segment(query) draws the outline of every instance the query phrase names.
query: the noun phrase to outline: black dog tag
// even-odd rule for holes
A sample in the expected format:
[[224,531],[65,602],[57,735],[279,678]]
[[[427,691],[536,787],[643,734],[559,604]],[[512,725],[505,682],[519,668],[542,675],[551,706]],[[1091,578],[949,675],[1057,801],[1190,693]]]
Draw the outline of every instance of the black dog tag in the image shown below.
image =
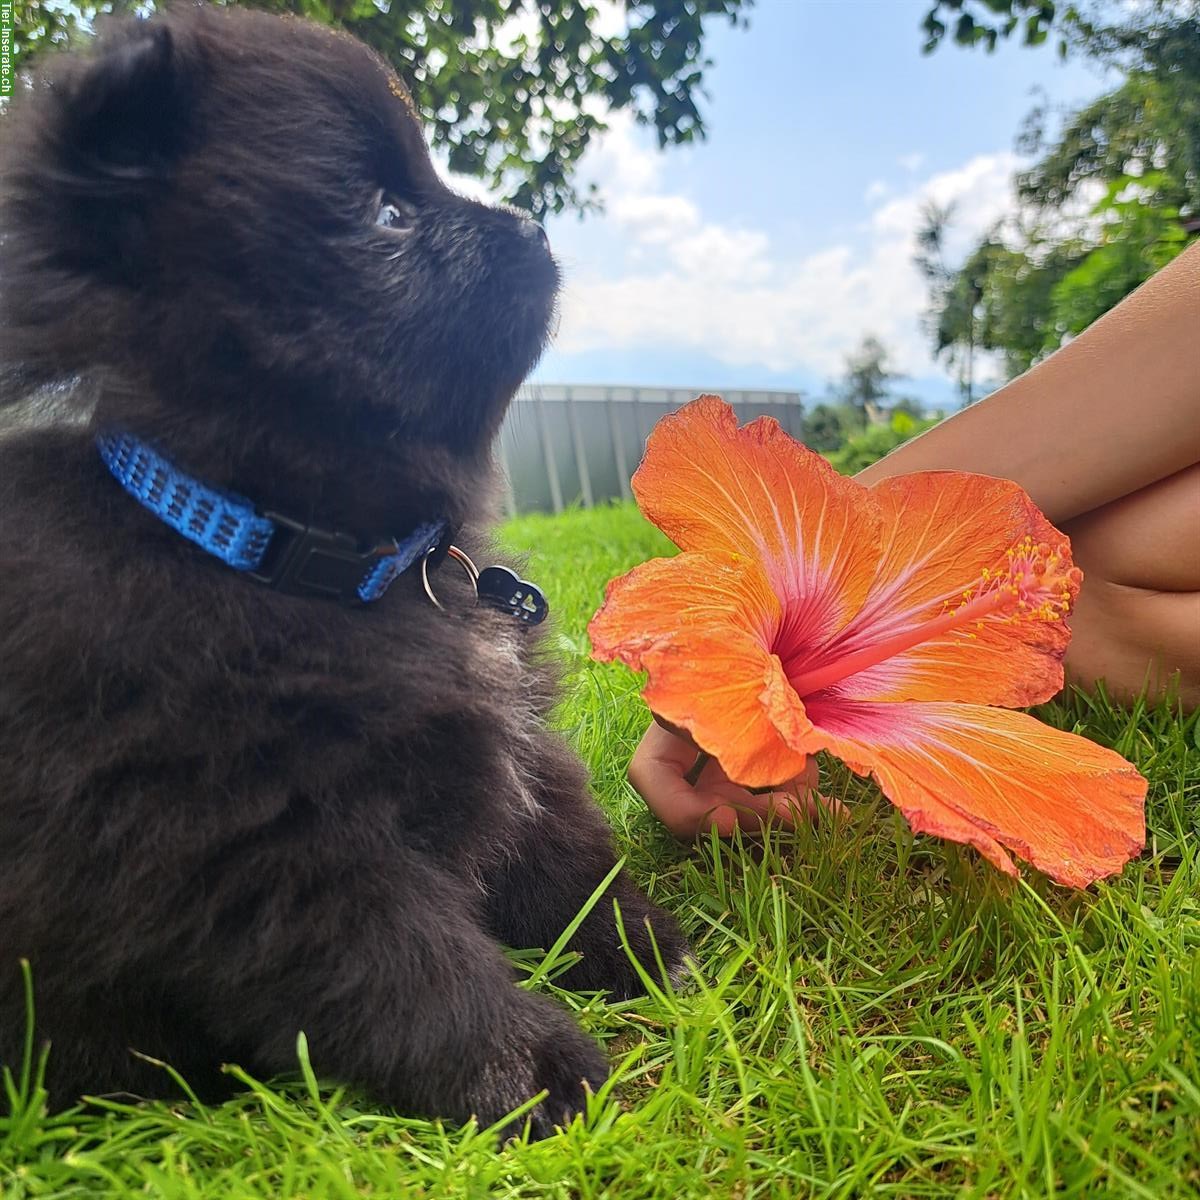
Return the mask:
[[502,611],[528,625],[536,625],[543,621],[548,613],[548,604],[543,594],[537,586],[519,578],[514,572],[502,566],[495,565],[484,568],[480,573],[477,582],[478,597],[481,602]]

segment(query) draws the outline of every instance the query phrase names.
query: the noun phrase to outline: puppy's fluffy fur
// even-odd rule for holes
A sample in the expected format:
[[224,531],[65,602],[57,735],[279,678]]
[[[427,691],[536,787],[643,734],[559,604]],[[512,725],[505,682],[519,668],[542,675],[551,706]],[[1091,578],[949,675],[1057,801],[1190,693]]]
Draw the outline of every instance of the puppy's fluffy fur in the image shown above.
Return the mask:
[[[297,1031],[306,1031],[315,1068],[409,1112],[491,1122],[545,1087],[536,1132],[570,1115],[607,1072],[599,1051],[555,1004],[516,988],[500,946],[549,946],[616,860],[579,763],[543,723],[553,685],[530,657],[531,631],[473,604],[453,566],[434,577],[448,611],[434,609],[411,571],[369,609],[277,593],[240,576],[143,511],[109,476],[93,445],[97,430],[130,429],[198,478],[325,527],[401,535],[434,516],[448,519],[466,548],[488,558],[475,531],[491,505],[490,443],[513,392],[543,348],[558,279],[540,231],[523,217],[455,196],[435,176],[408,98],[388,68],[354,40],[305,23],[241,11],[191,11],[112,27],[91,56],[54,63],[54,76],[5,117],[1,339],[7,402],[39,390],[70,418],[6,437],[0,456],[0,1062],[16,1060],[25,1021],[18,958],[32,961],[39,1037],[52,1040],[49,1086],[58,1106],[87,1093],[163,1094],[171,1081],[129,1050],[169,1061],[204,1092],[220,1085],[219,1063],[234,1060],[265,1074],[293,1068]],[[622,877],[578,933],[571,985],[628,994],[639,987],[611,917],[614,893],[638,954],[651,964],[651,932],[670,967],[685,949],[676,925]],[[395,204],[392,229],[375,223],[382,202]]]

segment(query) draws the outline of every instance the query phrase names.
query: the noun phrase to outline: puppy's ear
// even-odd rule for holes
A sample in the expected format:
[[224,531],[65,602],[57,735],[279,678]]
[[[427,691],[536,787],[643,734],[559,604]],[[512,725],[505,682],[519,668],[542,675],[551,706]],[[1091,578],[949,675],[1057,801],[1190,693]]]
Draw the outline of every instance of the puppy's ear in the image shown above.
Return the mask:
[[130,28],[122,40],[108,46],[63,84],[58,139],[70,174],[83,187],[97,184],[121,191],[162,176],[186,146],[192,98],[198,81],[196,64],[186,64],[170,28],[160,23],[139,22]]

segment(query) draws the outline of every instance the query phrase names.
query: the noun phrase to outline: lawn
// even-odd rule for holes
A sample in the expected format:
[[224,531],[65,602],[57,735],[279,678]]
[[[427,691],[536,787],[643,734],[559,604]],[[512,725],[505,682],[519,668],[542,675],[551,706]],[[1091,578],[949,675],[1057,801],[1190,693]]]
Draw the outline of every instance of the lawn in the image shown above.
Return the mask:
[[[547,1142],[497,1147],[490,1133],[397,1118],[320,1084],[302,1069],[290,1083],[250,1081],[244,1096],[216,1109],[192,1105],[125,1107],[48,1119],[27,1102],[0,1123],[0,1194],[6,1199],[79,1196],[232,1197],[551,1197],[574,1200],[713,1197],[1135,1196],[1155,1200],[1200,1194],[1200,726],[1165,709],[1121,711],[1099,698],[1076,695],[1044,707],[1042,717],[1118,749],[1150,779],[1148,850],[1119,879],[1079,894],[1027,874],[1013,885],[968,851],[912,834],[876,790],[836,766],[823,767],[823,788],[849,805],[850,819],[740,844],[679,848],[651,819],[624,780],[624,766],[647,719],[630,673],[590,662],[584,629],[609,577],[668,546],[630,507],[517,519],[504,532],[511,546],[532,549],[528,573],[546,588],[555,616],[549,645],[569,668],[561,725],[591,767],[596,790],[632,870],[656,899],[677,913],[692,937],[697,966],[685,988],[616,1006],[593,996],[556,993],[607,1048],[615,1075],[583,1121]],[[517,962],[534,971],[542,956],[522,954]]]

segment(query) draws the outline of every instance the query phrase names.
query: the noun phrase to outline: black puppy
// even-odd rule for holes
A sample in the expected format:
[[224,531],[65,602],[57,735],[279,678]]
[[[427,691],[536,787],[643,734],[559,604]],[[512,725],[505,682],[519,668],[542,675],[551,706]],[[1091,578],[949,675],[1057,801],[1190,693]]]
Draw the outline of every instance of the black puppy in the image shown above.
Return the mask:
[[[511,396],[544,347],[559,280],[541,229],[517,213],[484,207],[448,191],[433,171],[409,98],[388,67],[357,42],[303,22],[240,11],[195,10],[114,27],[88,59],[66,60],[4,119],[0,345],[8,404],[37,393],[61,416],[0,440],[0,1061],[15,1062],[24,1025],[19,957],[32,961],[39,1037],[51,1039],[51,1101],[64,1106],[83,1093],[161,1094],[171,1082],[129,1050],[167,1060],[204,1091],[229,1059],[264,1073],[293,1069],[297,1031],[306,1031],[315,1068],[409,1112],[491,1122],[545,1088],[536,1133],[571,1115],[607,1073],[603,1056],[558,1006],[518,988],[500,946],[549,946],[616,861],[579,762],[543,724],[554,685],[530,656],[535,633],[509,614],[474,604],[469,581],[450,560],[429,572],[441,609],[422,590],[420,555],[440,560],[449,537],[475,555],[492,496],[490,444]],[[127,493],[98,453],[123,434],[191,480],[192,495],[226,494],[276,514],[257,580],[219,560]],[[677,968],[685,948],[676,924],[620,876],[572,943],[582,958],[566,982],[626,996],[640,988],[612,918],[614,895],[639,958]],[[397,549],[413,560],[378,600],[352,606],[312,593],[324,584],[344,593]],[[310,524],[345,538],[295,532]]]

